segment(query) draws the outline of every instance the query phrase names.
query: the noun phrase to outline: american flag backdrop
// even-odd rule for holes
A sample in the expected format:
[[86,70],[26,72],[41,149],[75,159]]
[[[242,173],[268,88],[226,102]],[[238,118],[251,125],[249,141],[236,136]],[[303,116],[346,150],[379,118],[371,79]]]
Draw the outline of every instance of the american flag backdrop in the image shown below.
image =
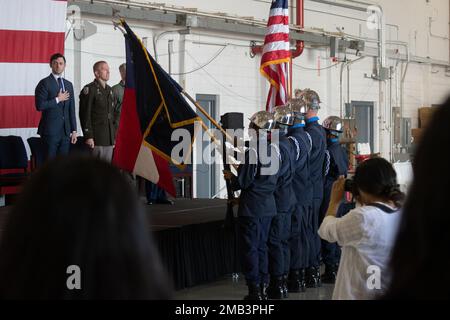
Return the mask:
[[268,79],[271,84],[267,100],[266,110],[271,111],[276,106],[281,105],[286,103],[288,99],[288,84],[289,70],[288,65],[290,58],[289,35],[289,21],[288,0],[273,0],[271,5],[270,12],[264,44],[260,68],[262,75]]
[[22,137],[28,150],[27,137],[36,136],[40,113],[36,111],[34,99],[34,90],[39,81],[50,74],[49,59],[53,53],[59,52],[64,54],[64,48],[67,1],[57,0],[1,0],[0,7],[0,42],[2,46],[0,52],[0,135],[17,135]]

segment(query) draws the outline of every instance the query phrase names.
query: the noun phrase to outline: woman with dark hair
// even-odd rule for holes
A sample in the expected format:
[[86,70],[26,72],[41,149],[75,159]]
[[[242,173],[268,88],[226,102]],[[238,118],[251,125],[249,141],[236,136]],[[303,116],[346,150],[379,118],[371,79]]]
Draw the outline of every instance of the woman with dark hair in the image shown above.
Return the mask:
[[429,126],[425,131],[414,158],[413,167],[414,178],[404,207],[390,266],[392,279],[384,299],[450,299],[450,293],[450,257],[449,253],[450,239],[450,233],[448,229],[450,224],[450,216],[448,202],[450,186],[450,171],[449,160],[445,153],[439,153],[450,145],[450,99],[448,99],[443,106],[438,107]]
[[0,241],[0,298],[7,299],[164,299],[169,297],[168,284],[157,253],[148,231],[148,223],[130,186],[118,170],[105,162],[88,157],[84,158],[58,158],[40,169],[29,181],[9,215]]
[[342,253],[332,299],[371,299],[382,293],[388,285],[389,277],[386,268],[394,241],[400,214],[400,210],[404,196],[400,191],[396,178],[396,172],[388,161],[382,158],[373,158],[361,163],[356,170],[353,182],[352,192],[358,200],[359,206],[340,218],[336,218],[336,214],[344,194],[345,179],[341,176],[333,185],[328,210],[319,230],[321,238],[331,243],[336,242],[342,247]]

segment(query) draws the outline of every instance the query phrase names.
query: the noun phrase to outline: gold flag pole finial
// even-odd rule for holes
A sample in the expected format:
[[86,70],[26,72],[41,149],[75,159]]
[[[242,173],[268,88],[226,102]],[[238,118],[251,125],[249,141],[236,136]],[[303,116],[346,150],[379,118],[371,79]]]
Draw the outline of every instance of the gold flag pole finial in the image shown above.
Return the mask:
[[118,29],[124,34],[126,34],[126,30],[124,29],[122,23],[125,21],[122,18],[118,21],[120,22],[113,20],[112,21],[113,25],[115,30]]

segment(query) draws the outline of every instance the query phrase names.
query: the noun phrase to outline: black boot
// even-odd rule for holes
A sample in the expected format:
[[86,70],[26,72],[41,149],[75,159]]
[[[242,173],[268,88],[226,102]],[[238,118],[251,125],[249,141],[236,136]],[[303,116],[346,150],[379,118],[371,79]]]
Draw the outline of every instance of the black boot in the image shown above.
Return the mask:
[[288,298],[288,275],[286,274],[284,275],[283,276],[283,286],[282,284],[283,290],[283,298]]
[[320,265],[315,267],[315,276],[317,283],[317,287],[321,287],[322,285],[321,276]]
[[268,300],[269,298],[268,292],[269,284],[265,283],[261,283],[260,288],[261,286],[261,294],[262,300]]
[[261,288],[259,284],[248,284],[248,295],[244,297],[244,300],[263,300],[261,292]]
[[303,268],[301,269],[300,270],[300,283],[302,291],[303,292],[307,291],[306,290],[306,270],[307,269]]
[[301,274],[301,270],[291,270],[289,274],[288,283],[288,291],[292,293],[303,292],[305,291],[305,287],[303,281],[302,283]]
[[281,276],[277,277],[271,277],[270,284],[270,285],[267,292],[268,294],[268,298],[271,299],[281,299],[284,297],[283,282],[283,278],[284,277]]
[[309,288],[315,288],[319,286],[318,284],[317,271],[315,267],[310,267],[306,269],[306,287]]
[[325,267],[325,271],[323,275],[321,277],[321,281],[324,283],[330,284],[334,284],[336,280],[337,273],[337,269],[336,265],[332,265],[326,264]]

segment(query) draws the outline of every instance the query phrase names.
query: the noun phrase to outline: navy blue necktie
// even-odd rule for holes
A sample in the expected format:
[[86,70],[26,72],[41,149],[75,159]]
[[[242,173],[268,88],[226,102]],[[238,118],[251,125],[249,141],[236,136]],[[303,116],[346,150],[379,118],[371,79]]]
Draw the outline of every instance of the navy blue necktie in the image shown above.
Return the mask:
[[60,91],[61,89],[64,93],[65,90],[63,80],[60,76],[58,79],[58,80]]

